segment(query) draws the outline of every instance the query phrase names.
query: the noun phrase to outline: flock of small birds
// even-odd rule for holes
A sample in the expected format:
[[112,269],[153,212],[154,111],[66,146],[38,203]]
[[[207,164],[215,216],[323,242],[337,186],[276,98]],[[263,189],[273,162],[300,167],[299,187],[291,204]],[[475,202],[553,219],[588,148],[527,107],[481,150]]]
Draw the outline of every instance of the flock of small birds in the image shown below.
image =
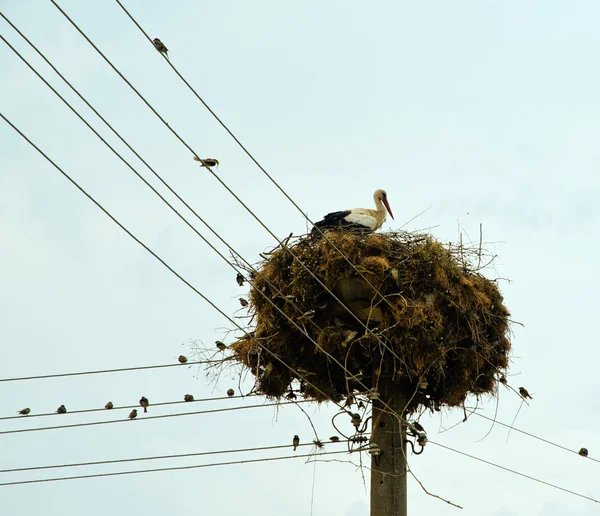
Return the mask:
[[[148,398],[144,396],[142,396],[139,401],[139,405],[144,409],[144,413],[148,413],[148,408],[150,404]],[[23,416],[28,416],[31,412],[31,408],[27,407],[20,410],[18,413]],[[63,404],[57,408],[56,413],[61,414],[67,413],[67,407]],[[185,394],[183,398],[184,402],[193,402],[195,397],[191,394]],[[188,361],[187,356],[181,355],[177,358],[180,364],[186,364]],[[129,419],[135,419],[138,415],[137,409],[133,409],[128,416]],[[108,401],[103,408],[107,410],[112,410],[114,407],[113,401]],[[217,347],[222,351],[228,348],[222,341],[217,341]],[[231,388],[226,391],[228,397],[233,397],[235,394],[235,390]]]

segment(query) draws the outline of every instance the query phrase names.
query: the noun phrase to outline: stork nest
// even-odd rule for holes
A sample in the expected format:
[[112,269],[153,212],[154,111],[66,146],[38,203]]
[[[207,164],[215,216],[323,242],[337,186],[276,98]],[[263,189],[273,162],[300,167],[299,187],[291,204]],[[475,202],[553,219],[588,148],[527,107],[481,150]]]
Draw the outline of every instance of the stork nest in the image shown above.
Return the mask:
[[[391,374],[410,399],[408,412],[416,411],[420,405],[437,410],[443,405],[452,407],[462,405],[467,395],[493,394],[498,376],[506,372],[511,344],[509,340],[509,314],[496,283],[480,274],[482,250],[442,244],[428,235],[409,233],[358,233],[347,231],[327,231],[326,235],[376,290],[367,284],[345,258],[323,237],[307,236],[286,243],[298,261],[285,248],[279,247],[263,256],[264,260],[255,267],[259,274],[247,270],[254,277],[248,305],[254,331],[237,339],[232,345],[233,359],[247,366],[255,376],[257,391],[269,397],[280,398],[291,390],[297,380],[305,397],[319,401],[339,401],[368,387],[376,391],[380,374]],[[297,374],[266,352],[263,347],[275,354]],[[345,303],[346,310],[329,291]]]

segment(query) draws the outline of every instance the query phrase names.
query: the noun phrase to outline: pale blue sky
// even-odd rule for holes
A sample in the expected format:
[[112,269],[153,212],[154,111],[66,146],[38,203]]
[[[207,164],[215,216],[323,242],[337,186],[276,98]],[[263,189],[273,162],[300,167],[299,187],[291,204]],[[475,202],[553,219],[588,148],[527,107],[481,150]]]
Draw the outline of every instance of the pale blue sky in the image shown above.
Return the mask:
[[[509,310],[525,327],[514,327],[514,385],[526,385],[536,399],[521,411],[516,426],[575,449],[586,446],[595,457],[600,449],[596,334],[599,247],[594,238],[598,224],[600,71],[597,65],[599,3],[591,1],[469,2],[283,2],[271,1],[167,2],[126,0],[125,5],[150,35],[166,43],[173,63],[267,169],[314,220],[331,210],[370,205],[374,189],[385,188],[397,219],[384,228],[397,228],[430,205],[407,229],[429,228],[439,240],[457,240],[458,225],[475,240],[481,222],[489,249],[500,256],[489,275],[512,279],[501,284]],[[0,378],[171,362],[196,338],[210,345],[228,323],[123,233],[4,123],[0,123]],[[240,292],[231,270],[165,207],[2,43],[0,47],[0,110],[134,232],[229,314],[236,314]],[[309,515],[313,466],[291,461],[0,488],[1,514],[100,515],[138,511],[146,514]],[[191,156],[48,1],[0,1],[1,10],[214,228],[251,262],[274,241]],[[61,6],[196,151],[222,161],[218,172],[280,238],[306,229],[305,220],[257,169],[187,89],[114,2],[59,1]],[[308,441],[311,429],[300,410],[266,408],[230,413],[2,436],[3,468],[281,444],[297,433]],[[595,515],[597,505],[432,446],[410,464],[429,490],[465,507],[463,514],[509,516]],[[220,394],[236,383],[224,377],[215,389],[193,369],[178,369],[0,384],[0,418],[28,405],[36,412],[50,412],[63,402],[71,410],[137,402],[142,393],[154,401],[172,401],[191,391],[197,398]],[[437,429],[460,419],[461,413],[446,413],[422,420],[431,439],[599,499],[598,465],[513,432],[496,427],[482,443],[489,424],[477,418],[440,435]],[[369,499],[360,475],[351,464],[318,464],[313,515],[367,516]],[[123,147],[2,19],[0,32],[121,151]],[[410,514],[458,514],[458,510],[427,496],[409,479]],[[520,401],[502,389],[498,419],[511,423]],[[333,407],[314,408],[318,432],[328,438]],[[2,422],[1,430],[56,422],[33,418],[28,421]],[[68,423],[107,419],[102,413],[66,416]],[[150,174],[126,150],[125,155],[146,178]],[[0,473],[0,483],[26,478]],[[485,401],[485,414],[494,415],[495,402]],[[152,414],[173,412],[156,407]]]

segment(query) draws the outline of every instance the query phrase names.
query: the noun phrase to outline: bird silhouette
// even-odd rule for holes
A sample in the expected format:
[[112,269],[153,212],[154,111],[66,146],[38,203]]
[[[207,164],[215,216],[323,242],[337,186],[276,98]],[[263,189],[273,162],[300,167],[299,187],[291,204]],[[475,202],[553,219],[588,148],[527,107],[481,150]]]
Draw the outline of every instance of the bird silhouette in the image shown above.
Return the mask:
[[229,397],[233,397],[235,393],[235,391],[231,388],[227,390],[227,394]]
[[168,58],[168,51],[167,47],[163,44],[159,38],[154,38],[153,43],[155,47],[160,53],[164,55]]
[[194,396],[190,394],[186,394],[184,397],[184,401],[187,402],[195,401],[194,400]]
[[206,167],[211,168],[215,166],[219,166],[219,160],[212,158],[207,158],[201,159],[196,156],[194,156],[193,160],[200,162],[201,162],[201,167]]
[[114,409],[113,408],[114,406],[112,402],[110,401],[107,403],[106,404],[104,408],[108,410]]
[[419,432],[425,432],[425,431],[422,425],[416,421],[412,423],[413,427]]
[[244,285],[244,280],[245,282],[244,276],[240,273],[238,272],[236,276],[236,280],[238,284],[240,287]]
[[31,409],[29,408],[25,408],[17,412],[21,415],[28,415],[31,411]]
[[215,343],[217,347],[220,351],[223,351],[228,348],[227,347],[222,341],[215,341]]
[[149,406],[149,402],[147,398],[143,396],[140,398],[139,403],[144,409],[144,413],[148,412],[147,411],[147,407]]
[[332,436],[328,439],[332,442],[339,442],[339,436],[335,435],[333,436]]
[[294,435],[293,440],[293,449],[295,452],[300,442],[299,437],[298,435]]
[[133,409],[130,413],[128,417],[132,420],[136,418],[137,416],[137,409]]
[[59,414],[63,414],[67,412],[65,405],[60,405],[56,411]]
[[522,398],[523,397],[525,400],[526,398],[533,399],[532,397],[527,390],[523,387],[519,387],[519,392]]
[[243,307],[247,307],[249,303],[248,302],[245,298],[239,298],[240,305]]
[[181,354],[178,358],[178,361],[182,364],[188,363],[187,362],[188,360],[186,356],[182,355]]
[[580,456],[587,457],[589,452],[588,452],[587,448],[581,448],[578,453],[579,453]]

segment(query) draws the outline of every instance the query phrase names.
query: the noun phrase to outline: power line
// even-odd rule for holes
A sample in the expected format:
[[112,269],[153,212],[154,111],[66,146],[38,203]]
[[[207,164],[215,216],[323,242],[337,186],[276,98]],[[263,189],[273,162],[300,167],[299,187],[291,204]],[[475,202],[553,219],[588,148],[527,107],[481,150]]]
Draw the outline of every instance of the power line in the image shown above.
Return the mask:
[[[64,414],[59,414],[56,412],[36,414],[21,415],[0,417],[0,421],[16,419],[23,420],[38,417],[57,416],[64,417],[69,415],[85,413],[114,411],[126,409],[140,408],[139,404],[138,405],[116,406],[111,409],[99,408],[76,410],[71,410]],[[197,399],[189,401],[176,401],[153,403],[150,405],[153,407],[183,404],[187,404],[226,400],[230,400],[249,398],[255,398],[258,396],[253,394],[252,395],[242,396],[231,396]]]
[[[528,436],[566,451],[579,455],[578,451],[572,449],[551,441],[526,431],[522,430],[479,413],[475,412],[470,413],[482,418],[495,423],[499,425]],[[600,463],[600,460],[587,456],[586,458],[595,462]]]
[[[16,468],[0,470],[0,473],[11,473],[51,469],[91,466],[122,463],[136,462],[153,460],[176,459],[203,456],[223,454],[243,453],[261,451],[269,451],[278,449],[291,448],[291,444],[268,446],[227,450],[209,451],[192,453],[164,455],[148,457],[142,457],[121,459],[86,462],[40,466]],[[314,442],[299,444],[298,447],[315,446]],[[322,442],[323,445],[336,444],[330,441]],[[344,443],[349,441],[341,440],[336,443]]]
[[[302,455],[293,455],[255,459],[251,459],[207,464],[185,466],[158,468],[153,469],[119,472],[104,473],[66,477],[51,478],[0,483],[0,487],[16,485],[31,484],[39,483],[90,478],[106,477],[124,475],[158,472],[195,469],[220,466],[226,466],[242,464],[276,461],[290,459],[308,458],[315,457],[314,453]],[[319,457],[343,454],[347,454],[349,451],[338,451],[336,452],[326,452],[318,454]]]
[[600,500],[595,499],[586,495],[570,490],[523,473],[517,471],[512,469],[480,458],[452,448],[433,441],[427,441],[430,443],[440,447],[467,457],[503,470],[548,486],[597,503],[600,503]]
[[[301,400],[292,402],[281,402],[247,406],[240,406],[205,410],[181,413],[142,417],[132,421],[143,421],[194,415],[226,412],[240,410],[271,407],[280,407],[288,405],[293,405],[297,403],[307,403],[309,400]],[[30,428],[0,431],[0,435],[23,433],[51,430],[102,425],[108,424],[130,422],[130,418],[123,418],[118,420],[100,421],[72,424]]]
[[68,373],[52,374],[24,377],[0,378],[0,382],[8,382],[54,378],[77,376],[86,375],[112,373],[119,372],[143,370],[155,369],[162,368],[179,367],[211,363],[214,361],[194,361],[192,362],[188,362],[184,364],[177,363],[156,365],[132,367],[109,369],[90,371],[74,372]]

